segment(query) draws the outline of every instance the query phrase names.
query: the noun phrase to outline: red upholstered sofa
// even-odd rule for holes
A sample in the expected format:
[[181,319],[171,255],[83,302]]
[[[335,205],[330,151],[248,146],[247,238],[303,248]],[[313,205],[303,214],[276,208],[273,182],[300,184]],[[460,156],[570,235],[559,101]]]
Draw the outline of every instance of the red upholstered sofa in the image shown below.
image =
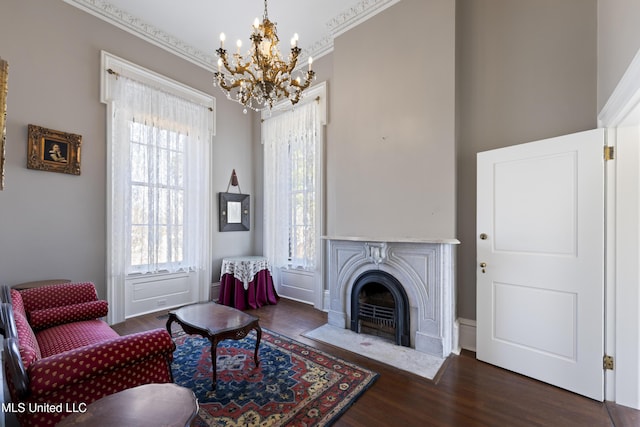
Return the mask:
[[4,329],[5,367],[6,378],[13,404],[12,409],[22,426],[35,426],[54,425],[73,410],[80,410],[90,403],[107,395],[142,384],[172,382],[170,364],[175,346],[167,330],[159,329],[121,337],[100,318],[107,314],[107,301],[98,300],[94,284],[89,283],[67,283],[17,291],[9,288],[2,289],[3,299],[12,301],[2,304],[2,325]]

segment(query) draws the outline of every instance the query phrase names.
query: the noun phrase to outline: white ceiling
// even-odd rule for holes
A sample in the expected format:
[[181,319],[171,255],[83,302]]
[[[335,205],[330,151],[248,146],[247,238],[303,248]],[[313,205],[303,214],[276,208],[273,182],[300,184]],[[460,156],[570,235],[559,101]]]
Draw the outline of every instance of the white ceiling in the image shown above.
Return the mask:
[[[206,68],[214,66],[216,62],[215,51],[220,46],[219,37],[221,32],[225,33],[227,40],[224,46],[230,51],[235,51],[237,39],[243,40],[243,55],[248,49],[253,21],[257,16],[261,21],[264,10],[264,0],[63,0],[69,4],[75,6]],[[293,33],[300,35],[298,44],[303,50],[301,65],[305,64],[307,56],[320,57],[333,49],[333,38],[401,0],[269,0],[268,5],[268,18],[276,23],[282,53],[288,51]]]

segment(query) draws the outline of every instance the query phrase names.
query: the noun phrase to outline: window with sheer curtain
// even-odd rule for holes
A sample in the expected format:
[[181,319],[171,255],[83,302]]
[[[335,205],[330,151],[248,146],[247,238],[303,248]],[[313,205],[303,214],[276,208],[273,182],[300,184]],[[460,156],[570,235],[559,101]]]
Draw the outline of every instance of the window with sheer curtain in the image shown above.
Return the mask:
[[320,156],[318,152],[320,120],[318,102],[309,102],[294,109],[265,120],[262,127],[262,137],[264,146],[265,230],[265,253],[274,266],[300,269],[312,271],[316,268],[318,230],[319,218],[317,218],[318,183],[318,170],[320,163]]
[[210,134],[212,114],[206,107],[131,79],[121,76],[113,84],[113,113],[111,147],[111,201],[110,205],[111,245],[111,273],[115,275],[193,271],[205,269],[208,262],[208,253],[209,183]]
[[188,189],[185,182],[186,160],[185,152],[187,135],[168,129],[148,124],[130,121],[128,125],[130,133],[130,180],[129,187],[131,200],[130,213],[131,221],[127,230],[131,237],[130,242],[128,268],[129,272],[145,272],[170,271],[176,268],[188,268],[190,263],[185,261],[185,235],[184,195]]

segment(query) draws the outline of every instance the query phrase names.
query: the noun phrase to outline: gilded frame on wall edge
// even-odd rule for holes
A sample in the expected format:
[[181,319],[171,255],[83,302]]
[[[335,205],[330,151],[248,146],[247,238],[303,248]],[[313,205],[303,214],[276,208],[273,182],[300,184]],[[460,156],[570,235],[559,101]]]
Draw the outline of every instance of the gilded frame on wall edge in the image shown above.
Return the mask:
[[7,106],[8,84],[8,62],[0,57],[0,190],[4,190],[4,172],[5,160],[6,130],[6,116]]

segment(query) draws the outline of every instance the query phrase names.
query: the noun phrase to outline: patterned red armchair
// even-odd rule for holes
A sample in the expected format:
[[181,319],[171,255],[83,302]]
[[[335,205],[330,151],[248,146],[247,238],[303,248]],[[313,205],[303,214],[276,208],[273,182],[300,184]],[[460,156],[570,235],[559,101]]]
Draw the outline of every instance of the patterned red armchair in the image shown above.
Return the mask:
[[98,300],[94,284],[88,283],[66,283],[19,291],[3,289],[5,300],[9,294],[11,301],[2,305],[2,321],[5,337],[5,373],[13,405],[12,409],[22,426],[53,426],[70,412],[107,395],[142,384],[173,382],[170,367],[174,346],[171,337],[164,328],[121,337],[100,318],[107,314],[107,301]]

